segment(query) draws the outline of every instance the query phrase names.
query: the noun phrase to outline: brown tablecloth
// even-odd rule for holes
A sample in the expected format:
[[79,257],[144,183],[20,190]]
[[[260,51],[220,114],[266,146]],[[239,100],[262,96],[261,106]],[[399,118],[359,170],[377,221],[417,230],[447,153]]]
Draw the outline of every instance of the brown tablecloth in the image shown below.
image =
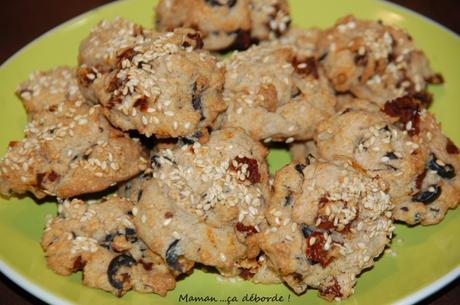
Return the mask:
[[[1,41],[0,54],[0,63],[4,61],[23,46],[43,33],[65,21],[86,11],[112,1],[106,0],[40,0],[11,0],[9,1],[2,1],[0,13],[0,37]],[[460,34],[460,1],[452,0],[392,0],[394,2],[418,12],[433,19],[449,28],[455,32]],[[45,304],[32,296],[0,273],[0,304],[16,305]],[[460,280],[458,279],[434,295],[421,302],[421,304],[443,305],[460,304]]]

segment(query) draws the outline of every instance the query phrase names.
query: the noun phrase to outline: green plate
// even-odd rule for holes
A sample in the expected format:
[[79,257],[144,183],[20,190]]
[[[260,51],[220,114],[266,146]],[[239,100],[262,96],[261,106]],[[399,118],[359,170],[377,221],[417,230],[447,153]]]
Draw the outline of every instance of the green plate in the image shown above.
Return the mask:
[[[250,296],[273,297],[266,304],[327,304],[312,290],[301,296],[297,296],[284,285],[258,285],[239,281],[235,283],[218,281],[215,274],[195,270],[191,276],[177,283],[177,288],[165,298],[150,294],[130,293],[119,299],[108,293],[82,286],[79,274],[68,277],[58,276],[48,269],[39,244],[42,231],[47,215],[54,215],[56,208],[54,203],[38,203],[29,197],[20,199],[0,200],[0,231],[3,239],[0,245],[0,270],[28,291],[50,303],[61,304],[169,304],[185,303],[185,295],[199,297],[214,297],[216,301],[208,301],[209,304],[252,304]],[[365,304],[412,303],[439,289],[460,274],[460,209],[450,211],[441,224],[429,227],[397,225],[396,234],[391,246],[396,255],[385,254],[370,271],[364,272],[357,283],[354,295],[342,304]],[[345,1],[334,0],[311,1],[298,0],[290,2],[294,23],[303,27],[316,26],[324,27],[332,25],[337,17],[352,13],[361,18],[376,19],[407,29],[415,39],[417,46],[425,51],[435,70],[441,72],[447,81],[445,85],[430,89],[435,94],[435,103],[432,109],[443,124],[444,130],[456,143],[460,143],[460,122],[457,117],[460,113],[460,39],[454,34],[424,18],[404,9],[381,2],[365,0]],[[131,0],[116,2],[91,11],[68,22],[32,42],[0,67],[0,131],[0,147],[6,147],[10,140],[22,138],[22,133],[25,123],[25,114],[20,103],[14,95],[15,87],[33,71],[46,69],[59,65],[75,65],[79,42],[100,19],[118,16],[126,17],[149,27],[152,23],[152,10],[155,0]],[[289,160],[285,151],[273,151],[269,159],[272,172]]]

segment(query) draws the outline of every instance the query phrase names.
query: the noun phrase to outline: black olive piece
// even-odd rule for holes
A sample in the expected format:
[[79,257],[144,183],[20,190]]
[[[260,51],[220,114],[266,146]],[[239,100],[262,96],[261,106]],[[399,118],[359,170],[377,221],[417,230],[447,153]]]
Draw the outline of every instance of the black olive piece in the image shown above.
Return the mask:
[[138,239],[136,234],[136,230],[132,228],[126,228],[125,231],[125,236],[126,240],[132,243],[138,242],[137,241]]
[[385,164],[385,167],[387,167],[387,169],[392,169],[390,170],[396,171],[399,169],[389,164]]
[[124,190],[126,192],[128,192],[131,188],[132,187],[131,183],[127,183],[126,185],[125,183]]
[[214,0],[205,0],[206,3],[211,6],[226,6],[230,8],[234,6],[237,2],[237,0],[228,0],[224,1]]
[[174,160],[169,157],[165,156],[163,156],[163,158],[175,165],[177,165],[177,164]]
[[448,179],[452,179],[456,175],[454,167],[450,164],[446,164],[443,166],[437,163],[438,160],[435,154],[432,154],[432,158],[430,160],[428,164],[428,168],[431,170],[436,171],[437,175],[438,175],[443,178]]
[[112,242],[114,237],[114,235],[112,234],[107,234],[105,238],[104,237],[104,242]]
[[177,249],[177,245],[180,240],[176,238],[170,245],[167,250],[165,255],[167,264],[172,268],[177,271],[181,273],[183,272],[181,266],[178,261],[178,256],[179,256],[176,250]]
[[295,166],[295,170],[300,173],[303,177],[303,174],[304,176],[303,171],[306,166],[302,164],[298,163],[300,164],[296,164]]
[[362,151],[367,152],[368,149],[364,144],[366,140],[367,139],[359,138],[357,147],[361,147],[360,146],[362,147]]
[[110,250],[111,250],[111,246],[114,236],[113,234],[107,234],[104,239],[105,240],[101,242],[100,245]]
[[292,195],[290,194],[285,197],[285,201],[284,205],[285,207],[291,205],[293,200]]
[[180,141],[179,146],[190,145],[192,145],[196,142],[193,139],[185,137],[182,137],[178,140]]
[[155,155],[153,155],[150,160],[152,165],[152,166],[157,167],[159,167],[160,169],[161,165],[159,161],[160,157],[161,156]]
[[305,238],[308,238],[315,230],[311,227],[308,226],[304,224],[301,224],[301,230]]
[[135,229],[131,228],[127,228],[125,229],[125,233],[127,236],[131,236],[136,234],[136,233]]
[[201,92],[198,92],[198,89],[196,81],[193,85],[192,92],[192,106],[195,111],[199,111],[200,113],[200,121],[203,121],[205,118],[202,107],[201,94]]
[[324,52],[319,58],[319,62],[320,61],[324,60],[327,56],[328,54],[328,52]]
[[142,179],[147,180],[151,179],[153,177],[153,173],[151,172],[147,172],[149,173],[145,173],[142,175]]
[[301,94],[301,90],[297,87],[296,87],[294,92],[291,94],[291,98],[294,98],[300,95]]
[[436,185],[430,185],[427,190],[421,191],[412,196],[412,201],[417,202],[421,202],[425,204],[429,204],[435,201],[440,195],[442,190],[440,186]]
[[392,132],[391,131],[388,125],[385,125],[384,127],[379,130],[383,130],[388,132]]
[[198,139],[203,135],[201,131],[197,131],[191,135],[193,136],[191,137]]
[[389,158],[390,160],[394,160],[399,158],[392,152],[387,152],[385,155],[385,157]]
[[140,190],[139,192],[138,190],[137,198],[137,202],[139,202],[142,197],[143,191],[144,190]]
[[220,51],[226,53],[227,52],[234,49],[239,50],[246,50],[251,44],[252,43],[256,43],[256,41],[251,38],[251,32],[247,30],[243,30],[239,29],[238,30],[231,32],[226,33],[229,35],[236,35],[236,36],[232,45],[225,50]]
[[312,161],[316,159],[316,157],[310,153],[309,153],[307,157],[306,156],[305,161],[306,165],[310,165]]
[[132,256],[125,254],[121,254],[121,255],[114,257],[111,261],[108,268],[107,273],[109,281],[110,284],[115,288],[120,290],[123,289],[123,282],[119,281],[115,278],[119,269],[124,266],[131,267],[136,264],[136,262]]

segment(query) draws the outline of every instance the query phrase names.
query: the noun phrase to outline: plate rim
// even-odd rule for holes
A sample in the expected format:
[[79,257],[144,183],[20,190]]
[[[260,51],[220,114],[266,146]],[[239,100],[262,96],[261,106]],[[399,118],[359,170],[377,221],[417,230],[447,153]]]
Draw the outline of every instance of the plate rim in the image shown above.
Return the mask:
[[[78,303],[70,302],[64,298],[59,296],[55,293],[44,288],[30,280],[24,275],[16,270],[1,259],[0,260],[0,272],[15,284],[37,298],[50,304],[65,305],[78,305]],[[460,262],[457,266],[433,282],[406,296],[392,303],[392,305],[406,305],[413,304],[424,299],[440,290],[455,280],[460,277]],[[63,27],[97,10],[118,4],[128,0],[115,0],[115,1],[98,6],[90,10],[86,11],[63,22],[41,34],[15,52],[0,65],[0,70],[7,66],[13,60],[40,40],[58,31]],[[424,15],[402,5],[384,0],[367,0],[370,2],[378,3],[391,9],[402,11],[436,27],[448,33],[455,39],[460,39],[460,34],[458,34],[446,26]]]

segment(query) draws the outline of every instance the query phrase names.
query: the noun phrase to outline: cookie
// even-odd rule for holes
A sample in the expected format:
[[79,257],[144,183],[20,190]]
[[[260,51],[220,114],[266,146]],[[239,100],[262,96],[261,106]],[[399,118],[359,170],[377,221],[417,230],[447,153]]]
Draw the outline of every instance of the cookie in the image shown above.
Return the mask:
[[78,83],[75,69],[68,67],[58,67],[47,71],[38,71],[31,74],[28,79],[20,84],[16,90],[16,94],[20,99],[24,107],[28,117],[29,122],[30,121],[43,111],[55,108],[63,103],[74,102],[86,103],[78,87]]
[[427,84],[438,84],[443,82],[442,76],[433,72],[426,57],[422,51],[416,48],[412,38],[409,34],[402,30],[391,26],[385,25],[380,21],[369,21],[359,20],[352,16],[346,16],[339,19],[333,27],[325,31],[324,36],[320,44],[322,64],[329,79],[338,92],[350,92],[357,97],[369,100],[381,105],[388,101],[407,94],[418,96],[424,99],[426,106],[431,103],[431,96],[426,90]]
[[225,110],[226,106],[222,98],[224,71],[217,63],[217,59],[205,51],[198,50],[202,45],[200,34],[192,30],[178,29],[173,32],[165,33],[148,42],[138,44],[132,48],[122,50],[118,55],[115,70],[96,79],[93,85],[99,100],[104,107],[104,111],[111,124],[123,130],[136,130],[143,135],[150,136],[154,135],[158,138],[175,137],[191,135],[200,129],[212,126],[218,114]]
[[460,199],[458,181],[456,174],[459,167],[457,150],[455,144],[442,134],[440,126],[435,120],[432,114],[423,109],[423,103],[409,96],[404,96],[388,102],[379,111],[365,110],[364,103],[355,108],[348,108],[318,125],[318,133],[315,138],[318,154],[325,159],[330,159],[336,156],[345,156],[353,159],[360,168],[372,176],[378,176],[384,179],[389,185],[389,192],[395,204],[393,219],[412,224],[434,224],[440,222],[449,208],[454,208]]
[[250,3],[251,20],[252,24],[251,29],[251,36],[252,40],[257,42],[276,39],[282,37],[288,30],[290,26],[291,20],[289,12],[288,0],[251,0]]
[[[86,103],[79,93],[72,94],[64,92],[45,94],[45,90],[37,91],[41,93],[29,101],[25,99],[24,103],[31,107],[33,118],[26,126],[24,139],[10,142],[7,152],[0,162],[0,193],[6,196],[17,194],[22,194],[30,190],[38,199],[48,195],[66,198],[104,190],[110,186],[133,177],[145,169],[147,155],[140,142],[112,127],[105,118],[101,106],[92,106]],[[56,70],[52,70],[49,75],[47,72],[41,73],[47,77],[54,75]],[[70,85],[61,87],[76,88]],[[75,77],[69,83],[75,83]],[[45,108],[36,114],[39,108]],[[53,86],[48,91],[53,92]]]
[[420,223],[424,225],[430,225],[439,223],[445,216],[448,210],[456,207],[460,201],[460,180],[457,176],[460,170],[460,157],[458,148],[447,136],[442,133],[441,125],[436,120],[433,114],[422,109],[419,113],[419,122],[416,126],[419,130],[418,139],[417,143],[421,146],[425,146],[429,151],[429,157],[425,164],[424,168],[416,178],[410,195],[403,201],[396,206],[393,217],[397,220],[403,221],[410,224],[415,224]]
[[386,186],[382,179],[370,177],[355,167],[352,160],[340,159],[326,162],[310,159],[311,164],[295,163],[286,166],[276,173],[273,186],[274,192],[266,214],[270,227],[256,235],[260,247],[267,257],[270,268],[281,275],[284,281],[298,294],[302,293],[309,287],[318,288],[320,296],[329,300],[340,300],[346,298],[353,293],[353,287],[360,273],[374,264],[374,259],[380,255],[391,238],[394,227],[391,218],[392,204],[386,190]]
[[251,43],[279,37],[289,28],[290,20],[287,0],[225,0],[165,0],[160,2],[156,8],[156,29],[161,32],[173,30],[180,27],[188,27],[200,31],[203,35],[204,48],[213,51],[225,51],[233,49],[243,50],[248,48]]
[[265,159],[267,151],[262,145],[252,139],[240,129],[225,129],[212,132],[208,143],[202,145],[198,142],[185,144],[175,149],[166,149],[151,157],[153,177],[144,183],[136,208],[134,221],[139,235],[151,249],[162,256],[173,270],[182,273],[190,269],[195,262],[205,265],[215,267],[224,274],[236,274],[242,260],[255,258],[259,254],[254,245],[253,235],[265,227],[264,210],[269,196],[268,183],[268,171]]
[[255,139],[268,141],[281,141],[306,140],[312,138],[316,124],[329,117],[334,113],[335,98],[327,80],[323,75],[314,57],[298,57],[295,46],[266,45],[252,47],[246,51],[235,54],[226,61],[227,68],[224,94],[224,98],[228,104],[228,109],[219,119],[219,123],[224,127],[239,127],[244,129]]
[[338,156],[345,156],[352,159],[370,175],[382,177],[390,186],[390,194],[396,203],[411,192],[411,186],[417,176],[423,169],[429,154],[426,147],[418,145],[405,130],[401,130],[391,119],[381,112],[375,112],[362,109],[346,110],[319,124],[315,139],[319,155],[328,160]]
[[116,67],[117,59],[117,53],[121,50],[130,48],[137,43],[144,42],[153,37],[155,33],[142,27],[143,26],[117,16],[114,20],[102,20],[98,25],[91,29],[90,33],[80,44],[78,58],[79,67],[78,72],[80,88],[85,97],[94,102],[98,102],[92,87],[94,80],[102,75],[111,71]]
[[41,243],[49,268],[61,275],[69,275],[75,272],[81,271],[83,284],[89,287],[101,289],[112,293],[120,297],[130,290],[146,293],[154,293],[164,296],[168,290],[175,289],[175,278],[161,258],[150,250],[138,237],[132,221],[132,214],[133,204],[116,196],[112,196],[97,202],[85,202],[77,199],[64,201],[58,204],[58,215],[49,221],[45,228]]

